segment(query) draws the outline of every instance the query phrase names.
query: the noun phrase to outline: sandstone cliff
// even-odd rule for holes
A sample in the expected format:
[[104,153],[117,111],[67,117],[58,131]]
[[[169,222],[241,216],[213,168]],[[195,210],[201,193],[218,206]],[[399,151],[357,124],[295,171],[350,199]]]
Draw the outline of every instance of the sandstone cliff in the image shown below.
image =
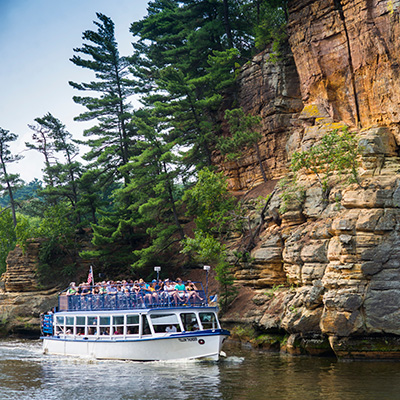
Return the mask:
[[0,285],[0,336],[12,334],[37,337],[40,333],[40,314],[58,305],[58,293],[68,285],[68,278],[63,270],[64,267],[73,264],[75,273],[82,276],[86,274],[89,269],[90,260],[83,260],[77,257],[77,252],[86,249],[90,242],[90,237],[85,234],[77,239],[78,246],[73,252],[70,248],[59,261],[60,265],[52,266],[51,281],[47,282],[41,278],[38,266],[39,260],[39,250],[43,243],[42,239],[35,239],[29,240],[24,250],[17,245],[14,251],[10,252],[7,258],[7,271],[1,276]]
[[[296,352],[302,351],[315,352],[319,345],[322,352],[331,349],[340,357],[400,357],[400,239],[399,118],[399,12],[397,2],[364,0],[357,1],[337,0],[316,1],[294,0],[289,3],[290,20],[288,28],[289,38],[294,64],[290,63],[290,57],[280,64],[256,63],[244,69],[241,81],[241,104],[248,111],[263,116],[265,163],[273,178],[283,177],[293,151],[310,149],[325,133],[345,125],[357,133],[360,152],[360,185],[348,185],[338,180],[331,191],[328,201],[324,201],[321,188],[314,176],[303,171],[299,182],[305,191],[302,200],[291,204],[287,212],[273,219],[282,202],[279,191],[275,193],[269,206],[270,218],[264,223],[257,246],[251,250],[252,263],[238,267],[235,276],[239,284],[251,287],[244,296],[248,301],[247,311],[234,305],[225,318],[226,322],[253,324],[260,332],[289,334],[289,340],[283,345],[287,351]],[[228,170],[231,186],[238,190],[251,190],[253,182],[262,181],[250,154],[236,171]]]

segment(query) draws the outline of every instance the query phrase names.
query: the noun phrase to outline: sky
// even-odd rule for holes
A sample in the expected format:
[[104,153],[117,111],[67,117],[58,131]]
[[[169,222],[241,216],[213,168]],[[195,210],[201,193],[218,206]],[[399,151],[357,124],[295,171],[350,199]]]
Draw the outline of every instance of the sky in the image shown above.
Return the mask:
[[11,153],[23,155],[23,159],[17,163],[9,164],[8,169],[13,173],[18,173],[27,184],[36,178],[42,179],[42,170],[44,166],[43,155],[36,151],[26,149],[25,142],[31,141],[33,132],[27,124],[35,124],[34,119],[43,116],[49,112],[63,123],[74,138],[82,138],[83,131],[94,124],[90,122],[77,122],[72,119],[85,110],[83,106],[73,103],[72,96],[82,94],[70,86],[67,81],[88,82],[94,78],[93,72],[74,65],[69,59],[74,55],[73,49],[83,45],[82,34],[85,30],[98,30],[93,23],[96,19],[96,12],[103,13],[112,19],[115,25],[116,37],[121,57],[131,54],[133,37],[129,30],[130,24],[143,18],[147,13],[146,9],[149,0],[0,0],[0,127],[18,135],[18,140],[10,144]]

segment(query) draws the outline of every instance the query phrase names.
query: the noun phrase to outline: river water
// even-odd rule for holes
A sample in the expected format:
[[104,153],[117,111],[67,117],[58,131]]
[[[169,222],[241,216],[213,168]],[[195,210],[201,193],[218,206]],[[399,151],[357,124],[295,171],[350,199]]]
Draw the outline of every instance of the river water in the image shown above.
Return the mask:
[[217,363],[193,362],[180,363],[162,362],[143,363],[116,361],[99,361],[88,359],[42,355],[40,341],[24,341],[9,340],[0,342],[0,400],[8,399],[69,400],[98,400],[147,399],[158,400],[169,399],[227,399],[274,400],[279,399],[292,400],[393,400],[400,399],[400,362],[339,362],[333,358],[294,357],[272,353],[261,353],[232,346],[225,348],[228,357]]

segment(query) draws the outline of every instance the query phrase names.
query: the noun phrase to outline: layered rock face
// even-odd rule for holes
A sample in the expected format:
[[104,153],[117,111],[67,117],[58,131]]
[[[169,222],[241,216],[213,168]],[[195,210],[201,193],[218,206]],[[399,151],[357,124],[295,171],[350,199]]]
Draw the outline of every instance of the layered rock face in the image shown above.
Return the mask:
[[[252,306],[245,313],[227,314],[225,320],[255,324],[263,332],[286,332],[290,337],[285,347],[288,351],[297,352],[323,342],[340,357],[367,357],[400,358],[400,209],[399,109],[399,17],[398,2],[333,0],[319,1],[294,0],[289,3],[290,18],[289,39],[298,75],[303,107],[300,113],[292,115],[285,129],[286,137],[281,159],[290,160],[292,152],[311,149],[327,132],[346,126],[356,133],[359,147],[359,184],[350,184],[338,175],[331,178],[329,199],[324,199],[322,188],[314,174],[304,170],[300,171],[297,184],[304,189],[303,196],[289,204],[286,211],[274,216],[281,209],[283,188],[274,194],[269,206],[270,219],[266,219],[258,244],[251,252],[254,262],[237,268],[235,276],[240,284],[255,288]],[[282,171],[278,168],[275,177]]]
[[[28,240],[27,247],[23,250],[18,246],[7,256],[7,271],[1,276],[0,285],[0,314],[1,318],[0,329],[0,335],[16,334],[18,335],[38,337],[40,333],[40,314],[58,305],[58,293],[67,285],[66,281],[60,286],[63,266],[74,264],[77,274],[83,276],[87,274],[91,260],[83,260],[79,258],[71,251],[65,253],[63,259],[59,260],[60,265],[55,266],[58,275],[56,281],[41,282],[38,275],[39,253],[40,248],[43,244],[43,240],[39,239]],[[79,238],[79,248],[74,251],[89,249],[90,245],[90,235],[84,235]]]
[[302,98],[306,104],[316,103],[325,105],[331,117],[343,121],[349,125],[360,123],[363,128],[378,125],[392,126],[398,132],[400,98],[398,90],[400,81],[399,68],[400,55],[398,48],[400,31],[398,1],[364,0],[323,0],[319,1],[293,0],[289,2],[290,19],[289,26],[289,39],[294,56],[298,73],[300,77]]
[[7,261],[7,271],[1,276],[0,303],[0,314],[2,318],[0,326],[0,334],[7,334],[11,332],[17,334],[38,336],[39,332],[39,317],[41,313],[48,310],[57,305],[58,289],[53,287],[45,289],[38,282],[37,272],[38,254],[42,241],[39,239],[30,241],[24,252],[18,245],[14,251],[10,252]]
[[[279,62],[270,60],[270,54],[266,51],[258,55],[249,63],[244,66],[238,80],[237,102],[245,112],[254,115],[258,115],[262,118],[261,125],[262,138],[259,144],[262,162],[268,179],[281,178],[287,171],[287,158],[286,145],[291,132],[297,129],[292,123],[293,114],[300,112],[303,108],[301,98],[298,76],[291,51],[287,51]],[[258,160],[253,148],[243,149],[243,156],[235,162],[228,162],[218,155],[214,158],[214,162],[219,165],[229,179],[229,188],[233,191],[242,191],[250,189],[263,182]]]

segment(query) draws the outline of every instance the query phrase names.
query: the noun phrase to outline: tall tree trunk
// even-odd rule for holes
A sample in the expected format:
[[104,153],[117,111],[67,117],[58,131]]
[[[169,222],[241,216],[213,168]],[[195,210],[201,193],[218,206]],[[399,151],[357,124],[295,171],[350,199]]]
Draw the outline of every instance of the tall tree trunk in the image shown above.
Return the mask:
[[229,47],[232,48],[233,46],[233,40],[231,28],[229,18],[229,2],[228,0],[224,0],[223,2],[224,16],[224,21],[225,31],[227,36],[228,42]]

